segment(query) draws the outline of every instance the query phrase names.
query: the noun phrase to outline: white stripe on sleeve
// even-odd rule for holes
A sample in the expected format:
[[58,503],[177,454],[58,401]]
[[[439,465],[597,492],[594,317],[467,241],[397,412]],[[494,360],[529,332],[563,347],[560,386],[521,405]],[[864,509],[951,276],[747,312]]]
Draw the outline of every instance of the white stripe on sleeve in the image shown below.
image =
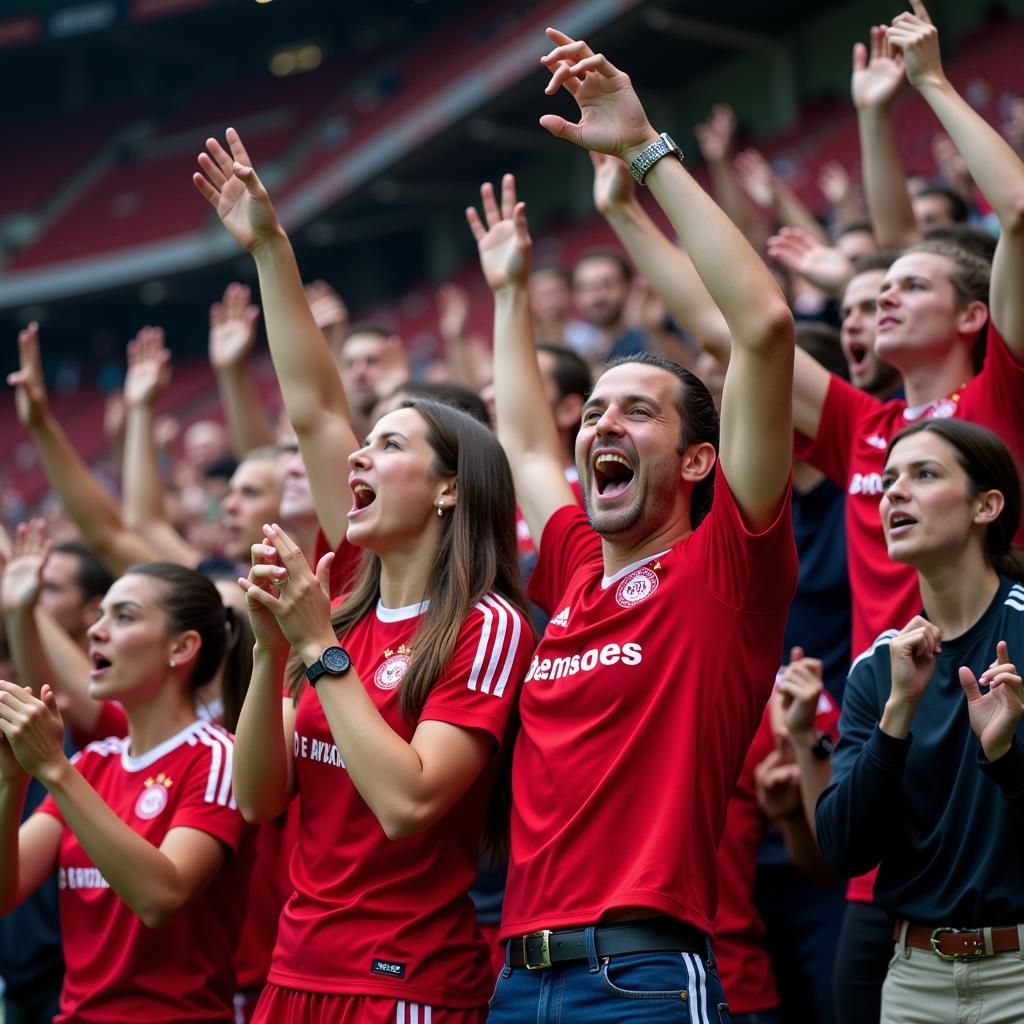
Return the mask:
[[479,601],[474,607],[483,613],[484,619],[477,650],[467,686],[473,690],[477,689],[477,684],[486,653],[491,630],[493,616],[489,608]]
[[512,635],[509,646],[497,684],[492,691],[494,696],[498,697],[502,696],[517,656],[522,630],[522,625],[520,616],[514,608],[504,598],[497,594],[491,594],[492,598],[506,607],[512,622]]

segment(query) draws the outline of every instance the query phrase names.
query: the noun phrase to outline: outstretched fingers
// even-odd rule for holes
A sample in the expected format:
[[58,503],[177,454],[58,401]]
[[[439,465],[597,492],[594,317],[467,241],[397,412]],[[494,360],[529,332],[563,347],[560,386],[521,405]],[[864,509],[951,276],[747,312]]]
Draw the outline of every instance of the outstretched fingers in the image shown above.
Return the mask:
[[488,229],[493,229],[502,219],[501,213],[496,199],[493,185],[489,182],[486,182],[481,185],[481,197],[482,205]]

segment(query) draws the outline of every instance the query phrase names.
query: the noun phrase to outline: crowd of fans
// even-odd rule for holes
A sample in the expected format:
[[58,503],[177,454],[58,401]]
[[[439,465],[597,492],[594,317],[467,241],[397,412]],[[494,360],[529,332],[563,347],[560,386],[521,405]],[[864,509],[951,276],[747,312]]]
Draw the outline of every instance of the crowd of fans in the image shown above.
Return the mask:
[[[691,178],[672,139],[653,130],[627,76],[586,44],[549,28],[549,95],[564,87],[580,107],[579,123],[545,114],[543,128],[591,153],[594,203],[619,245],[586,251],[572,268],[532,261],[527,212],[510,174],[465,212],[494,302],[493,338],[473,337],[468,297],[451,283],[437,293],[445,355],[415,377],[403,341],[375,323],[351,323],[343,298],[323,280],[303,285],[290,244],[238,132],[207,141],[193,183],[258,268],[261,308],[237,282],[209,310],[209,353],[224,419],[191,422],[178,440],[155,412],[173,371],[162,329],[148,325],[128,344],[125,383],[106,424],[121,468],[118,500],[81,459],[48,405],[38,326],[21,331],[13,400],[59,503],[0,537],[0,962],[7,1022],[240,1020],[401,1022],[715,1020],[762,1024],[1019,1021],[1024,937],[1024,686],[1014,661],[1024,644],[1020,461],[1024,453],[1024,100],[1000,134],[957,93],[943,74],[937,31],[917,1],[853,51],[852,88],[861,140],[862,189],[839,164],[821,174],[829,215],[819,220],[757,151],[734,152],[735,118],[720,105],[697,130],[712,195]],[[935,113],[937,181],[908,174],[901,164],[890,106],[907,82]],[[268,404],[251,371],[262,316],[283,408]],[[667,236],[638,196],[647,187],[675,233]]]

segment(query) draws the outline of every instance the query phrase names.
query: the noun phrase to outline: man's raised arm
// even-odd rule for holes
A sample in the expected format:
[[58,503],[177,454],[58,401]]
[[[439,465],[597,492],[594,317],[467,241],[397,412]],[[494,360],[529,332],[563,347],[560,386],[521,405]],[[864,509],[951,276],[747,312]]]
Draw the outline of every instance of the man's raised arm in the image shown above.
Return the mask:
[[1024,202],[1024,164],[1005,140],[956,91],[945,76],[942,66],[937,32],[922,2],[913,0],[914,14],[907,13],[897,16],[886,33],[888,43],[903,55],[908,79],[933,110],[964,159],[971,174],[999,220],[1001,231],[993,260],[989,303],[992,322],[1018,359],[1024,359]]
[[48,480],[60,498],[68,515],[77,525],[86,541],[116,577],[133,563],[157,560],[160,555],[138,533],[125,526],[116,503],[94,476],[73,446],[48,407],[39,349],[38,325],[34,323],[18,334],[20,369],[7,376],[7,382],[16,389],[16,405],[19,418],[32,437]]
[[495,299],[494,348],[494,386],[498,437],[510,461],[518,501],[535,542],[539,544],[546,523],[559,508],[576,502],[563,472],[558,431],[545,394],[537,358],[527,283],[529,274],[531,245],[524,204],[516,201],[515,180],[509,173],[503,177],[500,207],[489,182],[481,187],[484,222],[473,207],[466,210],[467,221],[477,242],[483,273]]
[[[669,155],[652,164],[644,181],[669,218],[715,305],[721,310],[732,337],[732,354],[723,394],[720,461],[736,498],[753,528],[766,527],[776,513],[789,473],[792,436],[793,322],[790,311],[770,272],[735,226],[687,172],[680,161]],[[540,123],[553,134],[584,147],[619,157],[628,164],[659,140],[627,76],[582,41],[576,41],[554,29],[547,30],[555,48],[541,60],[553,73],[546,91],[550,94],[563,85],[579,105],[581,117],[576,125],[557,115],[543,115]]]

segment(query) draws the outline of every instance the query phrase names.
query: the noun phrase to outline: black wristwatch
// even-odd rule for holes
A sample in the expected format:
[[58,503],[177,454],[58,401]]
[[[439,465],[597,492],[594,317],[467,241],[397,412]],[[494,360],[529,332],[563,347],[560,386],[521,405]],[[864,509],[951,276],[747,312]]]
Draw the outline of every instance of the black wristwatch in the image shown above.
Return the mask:
[[827,760],[832,754],[835,745],[831,736],[827,733],[822,733],[810,747],[811,754],[817,759],[822,760]]
[[351,658],[345,649],[335,644],[326,648],[318,659],[307,667],[305,673],[306,678],[310,685],[315,686],[317,681],[325,674],[339,676],[347,672],[351,665]]

